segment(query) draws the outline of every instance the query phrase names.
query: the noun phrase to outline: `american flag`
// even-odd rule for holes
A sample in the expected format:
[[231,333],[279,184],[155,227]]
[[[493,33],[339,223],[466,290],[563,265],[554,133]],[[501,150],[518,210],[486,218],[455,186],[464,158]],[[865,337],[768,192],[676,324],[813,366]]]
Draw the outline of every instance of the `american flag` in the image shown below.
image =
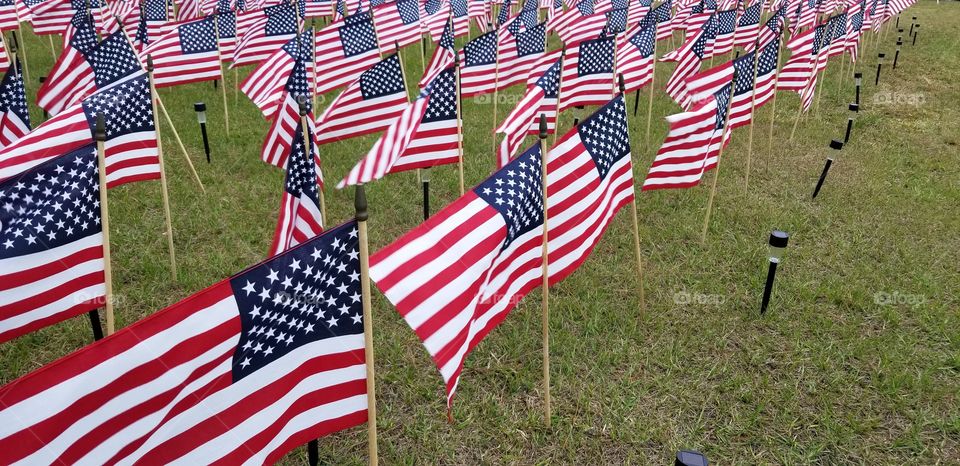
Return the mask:
[[94,90],[92,71],[88,62],[88,55],[98,44],[97,36],[92,22],[89,16],[82,13],[76,13],[65,31],[63,50],[50,71],[47,78],[38,91],[37,105],[51,114],[55,115],[64,108],[77,101]]
[[322,94],[349,84],[362,72],[380,61],[379,47],[372,17],[368,11],[347,17],[324,28],[316,35],[316,69],[325,71],[316,75],[315,93]]
[[686,18],[685,23],[685,31],[688,36],[700,29],[707,27],[707,24],[717,21],[715,8],[711,9],[706,6],[703,1],[702,1],[692,6],[690,13]]
[[445,27],[442,35],[427,67],[418,85],[422,88],[431,82],[441,73],[457,60],[457,55],[454,46],[454,38],[453,25],[452,21],[448,21]]
[[572,107],[588,105],[603,105],[613,97],[614,83],[613,65],[614,60],[615,38],[611,36],[598,39],[584,41],[575,46],[568,49],[563,61],[562,83],[559,112]]
[[404,111],[385,132],[369,152],[338,185],[338,189],[346,186],[360,184],[381,178],[387,174],[418,168],[424,168],[457,162],[459,158],[459,147],[458,108],[455,69],[450,67],[439,74]]
[[191,83],[200,81],[221,79],[221,67],[213,16],[202,19],[175,24],[171,30],[143,50],[141,57],[152,56],[154,65],[154,81],[157,88]]
[[[446,386],[448,407],[453,400],[466,356],[503,320],[521,298],[542,282],[541,260],[544,205],[540,145],[534,145],[472,190],[371,258],[371,277],[422,341],[439,369]],[[547,157],[548,254],[550,284],[556,284],[568,276],[586,259],[619,208],[634,198],[625,110],[622,97],[617,98],[561,138]]]
[[0,39],[0,72],[5,72],[9,68],[10,64],[10,58],[6,50],[5,39]]
[[140,50],[156,40],[166,32],[171,15],[172,17],[171,4],[166,0],[144,0],[140,12],[135,33],[132,35],[134,44]]
[[520,147],[526,135],[538,130],[539,115],[544,114],[550,132],[555,128],[556,114],[556,106],[560,81],[561,59],[557,58],[535,83],[528,86],[524,94],[516,106],[495,131],[504,134],[497,156],[498,160],[498,167],[502,168],[508,163],[513,155]]
[[707,54],[709,56],[716,56],[723,55],[732,51],[736,29],[737,13],[736,9],[724,11],[719,11],[715,13],[714,18],[716,30],[714,40]]
[[328,17],[332,16],[332,9],[330,0],[303,0],[304,15],[306,18],[323,17]]
[[[294,66],[276,106],[273,121],[265,139],[262,151],[262,160],[267,163],[282,168],[286,167],[287,159],[294,136],[300,126],[299,101],[303,99],[310,122],[314,122],[312,112],[312,98],[308,86],[308,80],[304,61],[298,61]],[[316,134],[315,129],[310,127],[311,134]],[[319,161],[319,153],[315,154]]]
[[817,20],[817,12],[819,0],[801,0],[797,2],[797,8],[794,14],[792,34],[797,36],[800,30],[814,26]]
[[[0,427],[0,463],[94,463],[273,464],[295,447],[317,437],[364,423],[367,419],[366,372],[361,298],[357,224],[351,221],[286,252],[220,282],[125,329],[110,337],[0,388],[0,417],[6,420]],[[110,440],[95,443],[91,438]]]
[[101,111],[105,115],[107,138],[105,149],[108,187],[112,187],[129,182],[159,178],[156,134],[153,121],[153,107],[146,74],[142,72],[137,76],[98,92],[43,123],[33,131],[0,151],[0,180],[4,180],[45,161],[72,151],[93,141],[93,127],[96,113]]
[[[846,11],[828,19],[827,24],[827,28],[831,33],[830,46],[826,58],[843,54],[846,49],[847,39],[847,26],[848,20]],[[827,62],[824,62],[824,68]]]
[[298,60],[304,63],[305,71],[312,76],[314,68],[312,60],[313,54],[311,49],[313,36],[312,29],[307,29],[298,37],[292,38],[258,66],[241,84],[240,88],[262,112],[265,118],[269,120],[273,118],[282,99],[284,90]]
[[812,102],[818,71],[818,62],[820,58],[820,50],[826,50],[829,46],[829,32],[824,23],[791,38],[786,47],[791,50],[792,54],[790,58],[780,71],[777,86],[777,90],[791,90],[799,93],[805,109],[808,109]]
[[531,28],[521,31],[514,32],[511,27],[503,27],[498,29],[499,66],[498,89],[503,90],[514,85],[524,83],[531,69],[544,54],[546,47],[546,21]]
[[235,52],[237,40],[236,33],[236,13],[232,11],[218,11],[215,15],[216,26],[218,35],[221,61],[227,62],[232,60]]
[[662,61],[677,61],[678,65],[667,82],[666,91],[675,101],[680,102],[686,78],[697,72],[705,55],[706,49],[713,40],[714,32],[711,28],[699,29],[693,36],[689,37],[682,47],[662,57]]
[[177,2],[178,8],[176,11],[176,21],[179,22],[187,21],[201,18],[203,16],[201,11],[200,0],[181,0]]
[[625,92],[631,92],[647,85],[652,81],[654,68],[654,51],[657,28],[656,24],[643,25],[638,23],[623,35],[618,38],[617,57],[616,61],[617,73],[623,75],[625,87]]
[[602,32],[603,33],[616,35],[625,32],[628,24],[628,18],[629,12],[627,8],[621,8],[619,9],[614,9],[606,13],[607,17],[607,22]]
[[491,19],[490,3],[489,0],[468,0],[468,16],[474,20],[482,34],[488,32],[488,24]]
[[475,38],[466,44],[460,53],[461,73],[461,96],[470,97],[493,92],[497,87],[498,75],[497,64],[498,60],[497,37],[497,31],[491,31]]
[[21,63],[16,58],[12,67],[7,70],[0,84],[0,149],[10,145],[31,131],[29,108],[26,98]]
[[[627,27],[631,27],[645,20],[651,11],[652,0],[638,0],[634,2],[627,1],[628,8]],[[647,20],[652,22],[652,17]]]
[[763,5],[762,0],[758,0],[751,6],[746,8],[740,17],[737,24],[734,38],[733,47],[746,47],[755,43],[758,39],[760,27],[760,21]]
[[572,46],[582,41],[596,38],[607,25],[607,13],[612,10],[612,0],[599,0],[596,5],[593,0],[580,0],[575,7],[554,18],[554,23],[547,26],[557,33],[562,42],[568,46]]
[[675,28],[671,17],[672,11],[672,0],[666,0],[656,7],[652,9],[648,16],[654,19],[657,25],[657,33],[656,40],[659,41],[671,38]]
[[300,21],[293,5],[288,3],[281,3],[263,8],[263,18],[252,24],[240,34],[233,57],[233,66],[242,66],[255,64],[265,59],[298,34]]
[[848,12],[849,22],[846,41],[845,48],[849,53],[853,62],[857,62],[861,34],[863,27],[863,21],[865,2],[861,1],[853,4],[849,7]]
[[399,57],[395,54],[386,58],[363,73],[340,94],[325,110],[317,120],[318,143],[323,144],[382,131],[389,127],[402,114],[408,103],[408,98]]
[[102,34],[109,34],[115,32],[118,26],[105,1],[97,0],[90,0],[88,4],[87,0],[47,0],[35,3],[26,2],[33,12],[29,19],[33,28],[34,33],[38,35],[63,34],[65,29],[77,12],[90,15],[96,23],[98,32]]
[[[314,137],[307,124],[308,141],[304,141],[304,130],[301,123],[294,132],[286,167],[286,176],[279,215],[269,256],[279,254],[318,235],[323,229],[322,218],[318,190],[322,189],[320,168],[314,156],[313,141]],[[307,144],[312,145],[308,151]]]
[[0,343],[101,306],[105,294],[102,237],[100,225],[99,184],[95,146],[90,144],[30,168],[0,183],[0,224],[5,225],[0,233],[0,299],[4,304],[0,311]]
[[0,0],[0,31],[6,31],[16,29],[19,27],[20,20],[17,13],[17,9],[15,4],[15,0]]
[[766,22],[759,32],[758,37],[756,41],[743,46],[746,52],[752,51],[756,45],[763,46],[768,43],[781,36],[784,27],[786,22],[786,11],[787,3],[785,0],[781,5]]
[[47,79],[41,86],[38,92],[38,105],[54,116],[98,89],[103,89],[128,78],[138,72],[142,72],[140,61],[120,30],[104,39],[101,43],[88,48],[84,39],[73,38],[76,42],[66,49],[54,67]]
[[643,190],[692,187],[699,184],[705,172],[716,166],[722,139],[724,145],[729,142],[729,133],[724,121],[732,87],[728,85],[700,103],[693,110],[666,117],[670,127],[667,136],[659,150],[644,182]]
[[402,47],[416,43],[421,39],[420,20],[420,8],[417,0],[399,0],[382,4],[373,9],[374,22],[381,47],[387,49],[396,45]]

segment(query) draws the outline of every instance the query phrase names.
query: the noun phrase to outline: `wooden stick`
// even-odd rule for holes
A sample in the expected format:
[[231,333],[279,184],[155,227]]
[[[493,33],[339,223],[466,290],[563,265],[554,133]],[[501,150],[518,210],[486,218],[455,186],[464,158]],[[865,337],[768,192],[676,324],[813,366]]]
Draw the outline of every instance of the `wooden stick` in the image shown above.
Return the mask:
[[758,69],[758,60],[761,52],[759,45],[759,40],[756,40],[753,52],[754,53],[753,72],[753,89],[751,99],[751,124],[749,125],[748,144],[748,149],[746,165],[746,170],[744,182],[744,190],[746,191],[749,185],[749,178],[750,174],[753,144],[754,125],[752,120],[755,119]]
[[843,79],[846,60],[846,50],[841,55],[841,66],[839,74],[840,78],[838,80],[838,93],[842,91],[843,87],[844,77]]
[[[217,48],[218,62],[220,65],[221,77],[221,88],[222,92],[225,127],[225,133],[229,138],[230,132],[229,123],[228,104],[226,86],[227,88],[226,79],[226,73],[224,70],[220,54],[219,41]],[[218,15],[214,15],[215,38],[219,38],[218,25]]]
[[102,230],[105,291],[105,301],[104,305],[106,322],[106,332],[108,336],[114,333],[115,329],[114,302],[112,282],[111,252],[110,245],[107,186],[105,162],[105,145],[106,137],[104,115],[98,112],[96,119],[95,134],[98,163],[99,192],[101,225]]
[[459,63],[455,61],[455,71],[456,75],[455,86],[456,111],[457,131],[458,163],[460,195],[462,196],[465,192],[464,181],[464,168],[463,159],[464,155],[463,146],[463,134],[462,127],[460,93],[460,70]]
[[18,47],[21,52],[20,55],[22,59],[23,63],[23,71],[24,75],[25,83],[30,81],[29,70],[26,48],[22,33],[22,28],[21,23],[18,22],[18,26],[17,30],[13,31],[16,37],[18,43]]
[[51,33],[48,37],[51,53],[54,61],[55,63],[57,59],[57,55],[54,44],[52,35]]
[[792,142],[797,128],[803,112],[802,93],[801,95],[801,102],[799,102],[797,114],[790,134],[789,141]]
[[355,204],[359,246],[359,256],[361,280],[361,298],[363,310],[364,343],[365,355],[367,400],[368,408],[368,463],[373,466],[378,465],[377,412],[375,385],[375,369],[374,350],[372,329],[371,294],[369,271],[369,254],[367,230],[367,224],[368,214],[364,186],[361,184],[356,186],[355,197]]
[[[493,153],[496,154],[497,150],[497,139],[496,132],[498,120],[497,116],[498,110],[498,98],[499,94],[498,90],[499,78],[499,47],[497,47],[495,58],[496,59],[495,66],[494,84],[493,103],[493,128],[492,135]],[[497,28],[494,36],[499,37]]]
[[[172,279],[177,281],[177,270],[170,207],[168,190],[161,139],[161,133],[157,113],[154,109],[153,116],[153,121],[156,131],[158,159],[159,164],[162,200],[165,217],[165,223],[171,269]],[[152,97],[155,103],[158,99],[153,78],[153,72],[152,59],[148,59],[148,71],[147,75]]]
[[651,79],[649,91],[648,110],[644,143],[650,144],[650,133],[652,117],[652,109],[655,89],[656,63],[657,62],[656,55],[656,39],[654,37],[652,57],[653,61],[651,73]]
[[542,264],[541,268],[542,280],[542,346],[543,368],[544,412],[545,425],[549,428],[551,424],[551,404],[549,330],[549,244],[547,170],[548,159],[546,146],[547,130],[546,115],[541,113],[539,123],[539,140],[541,156],[541,184],[543,204],[542,251]]
[[[719,170],[723,152],[725,146],[724,142],[726,134],[729,128],[729,121],[731,105],[733,98],[733,88],[731,84],[730,94],[726,107],[724,125],[721,135],[720,144],[720,148],[718,152],[717,161],[715,168],[715,173],[708,201],[701,238],[701,244],[705,243],[714,200],[717,187],[717,183],[719,176]],[[736,83],[736,71],[734,71],[731,83]]]
[[[167,111],[161,99],[160,99],[158,94],[156,97],[156,101],[164,115],[165,119],[170,127],[185,159],[195,179],[200,187],[202,192],[206,191],[197,173],[186,149],[178,133],[173,124],[172,120]],[[159,127],[158,129],[158,135],[159,133]]]
[[[300,119],[299,125],[302,132],[302,137],[304,142],[305,152],[308,158],[311,162],[315,163],[313,150],[314,150],[313,142],[309,132],[309,123],[307,107],[307,102],[305,96],[298,96],[298,103]],[[319,197],[321,216],[321,223],[324,228],[328,225],[326,211],[324,190],[322,186],[317,189]]]
[[555,109],[555,126],[552,144],[555,145],[558,137],[560,125],[560,114],[563,85],[563,65],[565,54],[565,46],[563,46],[561,50],[558,83],[558,91]]
[[[774,78],[772,104],[772,108],[769,129],[769,133],[768,150],[773,151],[773,138],[774,124],[776,119],[777,89],[780,73],[776,72]],[[778,47],[777,70],[780,70],[782,61],[783,52],[782,48],[784,43],[783,36],[786,32],[786,27],[781,26],[781,39]]]
[[[634,226],[634,232],[635,248],[637,257],[638,277],[638,285],[641,308],[641,318],[645,308],[645,299],[643,283],[643,275],[642,258],[640,246],[640,239],[638,217],[635,195],[632,204],[632,214]],[[626,90],[623,75],[618,73],[618,84],[621,98],[626,99]],[[629,137],[629,131],[627,135]]]

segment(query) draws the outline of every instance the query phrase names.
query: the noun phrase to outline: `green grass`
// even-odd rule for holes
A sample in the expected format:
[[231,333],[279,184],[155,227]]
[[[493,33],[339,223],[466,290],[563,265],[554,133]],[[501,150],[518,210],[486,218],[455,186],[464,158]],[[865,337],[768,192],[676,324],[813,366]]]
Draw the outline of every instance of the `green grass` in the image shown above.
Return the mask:
[[[638,195],[647,305],[641,311],[636,288],[632,227],[629,212],[621,212],[582,269],[551,291],[553,428],[543,427],[540,346],[540,303],[535,292],[469,356],[454,408],[455,424],[446,423],[442,382],[425,349],[385,299],[375,290],[374,315],[381,458],[385,464],[616,463],[665,464],[679,448],[699,448],[715,462],[741,464],[861,463],[866,464],[960,464],[960,273],[957,205],[960,201],[960,88],[955,83],[960,64],[960,4],[925,0],[908,11],[924,24],[916,46],[905,45],[896,71],[889,66],[897,31],[888,32],[881,48],[888,56],[879,88],[872,84],[877,53],[871,38],[859,67],[865,73],[864,104],[850,144],[841,152],[817,201],[809,199],[831,138],[842,138],[853,80],[839,81],[839,57],[828,69],[819,108],[801,122],[794,142],[787,141],[799,100],[794,94],[779,93],[773,147],[767,141],[770,107],[759,109],[749,189],[744,187],[748,128],[738,129],[720,167],[715,209],[707,243],[698,242],[710,183],[693,189],[644,193]],[[224,135],[221,95],[209,82],[160,91],[207,189],[199,192],[165,123],[163,137],[171,192],[179,281],[170,281],[159,186],[155,181],[111,190],[111,228],[119,329],[263,259],[271,242],[284,174],[258,160],[267,124],[245,97],[228,93],[232,135]],[[91,336],[85,316],[0,345],[0,382],[8,382],[89,343]],[[371,249],[376,251],[421,221],[420,190],[413,172],[389,176],[369,186]],[[492,105],[464,99],[467,186],[480,182],[492,169]],[[679,110],[661,91],[673,65],[658,65],[652,141],[643,141],[645,98],[630,127],[636,176],[641,181],[667,128],[662,118]],[[758,317],[768,233],[776,227],[792,233],[768,314]],[[373,144],[373,135],[323,147],[324,174],[331,188]],[[358,428],[321,439],[319,452],[324,463],[363,463],[366,456],[365,430]],[[434,210],[456,199],[458,192],[455,166],[432,169]],[[51,68],[50,46],[28,33],[30,93],[35,96],[37,77]],[[204,163],[192,102],[207,101],[214,163]],[[327,189],[328,216],[335,223],[352,216],[352,192]],[[423,71],[417,47],[403,51],[410,82]],[[922,298],[921,304],[878,305],[877,292]],[[878,92],[923,102],[880,104]],[[675,303],[679,292],[702,298],[687,306]],[[306,453],[301,448],[289,454],[288,463],[303,463]],[[498,107],[501,120],[510,105]]]

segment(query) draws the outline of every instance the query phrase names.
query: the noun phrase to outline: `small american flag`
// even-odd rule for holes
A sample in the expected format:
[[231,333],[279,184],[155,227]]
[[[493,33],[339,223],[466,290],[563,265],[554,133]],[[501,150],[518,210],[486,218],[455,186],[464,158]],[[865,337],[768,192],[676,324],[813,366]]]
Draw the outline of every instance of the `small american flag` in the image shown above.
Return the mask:
[[[275,109],[274,118],[265,140],[262,150],[262,160],[267,163],[282,168],[286,167],[288,155],[296,132],[300,130],[299,102],[302,98],[307,111],[308,120],[312,125],[313,121],[312,108],[312,96],[309,90],[305,63],[299,60],[295,65],[283,89],[283,93],[278,101],[279,105]],[[315,135],[316,130],[311,125],[310,132]],[[319,153],[315,154],[319,161]],[[313,147],[316,152],[315,141]]]
[[408,103],[408,98],[399,57],[395,54],[386,58],[366,71],[330,104],[317,120],[318,143],[323,144],[382,131],[389,127],[402,114]]
[[433,79],[455,62],[457,55],[454,46],[454,26],[452,21],[447,21],[446,25],[437,46],[425,71],[418,85],[422,88],[434,80]]
[[4,180],[45,161],[72,151],[93,141],[93,128],[96,112],[103,112],[105,117],[107,138],[105,149],[108,188],[129,182],[159,178],[159,165],[157,151],[156,133],[153,122],[153,107],[146,74],[142,72],[138,75],[94,94],[43,123],[33,131],[0,151],[0,180]]
[[520,147],[527,134],[539,130],[538,119],[541,114],[545,115],[549,132],[555,128],[557,99],[560,81],[561,59],[557,57],[552,64],[534,84],[529,85],[517,105],[495,131],[504,134],[497,156],[498,160],[498,167],[504,167]]
[[25,2],[32,11],[29,20],[33,28],[33,32],[38,35],[62,34],[74,15],[80,13],[90,15],[95,22],[99,33],[104,34],[109,34],[114,32],[118,29],[118,25],[112,16],[106,2],[102,0],[92,0],[88,2],[84,0],[47,0],[39,2]]
[[17,13],[17,8],[15,4],[15,0],[0,0],[0,31],[6,31],[16,29],[19,27],[20,20]]
[[420,20],[420,8],[417,0],[397,0],[397,1],[381,4],[373,9],[374,22],[381,47],[385,49],[391,48],[395,44],[401,47],[416,43],[421,39]]
[[711,8],[702,1],[693,6],[685,21],[685,29],[687,36],[692,35],[695,31],[705,27],[708,23],[715,22],[717,18],[715,17],[716,8]]
[[623,75],[625,87],[625,92],[631,92],[647,85],[652,81],[654,68],[654,50],[657,25],[654,23],[649,25],[637,24],[624,34],[618,38],[617,57],[616,63],[617,67],[617,73]]
[[[847,39],[847,26],[848,22],[847,13],[843,12],[830,18],[827,22],[828,31],[831,31],[831,40],[827,58],[843,54],[846,49]],[[824,67],[827,65],[824,62]]]
[[728,85],[700,103],[691,111],[669,116],[667,120],[670,126],[668,134],[659,150],[644,182],[643,190],[692,187],[699,184],[705,172],[716,166],[722,141],[724,145],[728,142],[730,132],[725,129],[725,118],[732,86]]
[[255,64],[267,58],[280,47],[298,34],[300,23],[298,16],[293,4],[287,3],[281,3],[276,5],[268,6],[263,9],[263,17],[248,27],[240,34],[233,57],[233,66],[242,66]]
[[450,67],[439,74],[404,111],[385,132],[368,153],[337,186],[338,188],[364,183],[381,178],[387,174],[418,168],[424,168],[457,162],[459,158],[459,140],[456,76],[454,68]]
[[142,71],[140,61],[121,31],[117,31],[104,39],[101,43],[95,44],[95,36],[90,40],[94,41],[94,45],[84,51],[88,39],[80,39],[79,31],[72,46],[65,50],[38,92],[38,105],[54,116],[99,89],[103,89]]
[[572,107],[588,105],[602,105],[606,103],[612,98],[614,80],[613,69],[615,42],[615,38],[612,36],[603,38],[584,41],[573,47],[568,49],[563,61],[562,84],[559,112]]
[[707,53],[707,56],[717,56],[726,54],[732,51],[736,29],[737,17],[737,9],[723,11],[719,11],[714,14],[716,28],[715,35],[712,45]]
[[0,237],[0,299],[4,304],[0,311],[0,343],[102,306],[105,293],[103,253],[99,203],[99,184],[95,146],[89,144],[74,151],[34,166],[0,183]]
[[672,37],[672,34],[675,28],[672,19],[672,0],[666,0],[656,7],[652,9],[649,15],[650,17],[654,18],[657,25],[657,41],[664,40]]
[[318,70],[324,70],[323,74],[317,72],[315,88],[316,94],[322,94],[344,86],[355,80],[357,76],[380,60],[379,47],[372,17],[368,11],[347,17],[324,28],[316,35],[316,65]]
[[849,53],[853,62],[857,62],[860,39],[864,23],[863,21],[865,2],[861,1],[855,3],[850,6],[847,13],[850,18],[848,28],[845,48]]
[[[371,277],[426,346],[446,385],[448,407],[453,400],[467,355],[504,319],[520,299],[542,282],[541,260],[544,206],[540,146],[534,145],[466,194],[371,258]],[[562,137],[547,156],[547,183],[549,275],[551,285],[560,282],[584,262],[619,208],[634,198],[625,109],[622,97],[618,97]]]
[[166,0],[143,0],[135,34],[133,34],[133,44],[140,50],[156,40],[166,32],[167,25],[171,14],[171,4]]
[[10,145],[31,131],[29,108],[26,98],[21,64],[17,58],[11,68],[9,68],[0,83],[0,149]]
[[762,0],[758,0],[751,6],[746,8],[740,17],[737,24],[734,38],[733,47],[747,47],[757,41],[760,28],[760,19],[763,5]]
[[460,54],[461,70],[461,95],[466,98],[493,92],[497,86],[498,76],[498,48],[497,31],[490,31],[475,38],[466,44]]
[[748,52],[753,50],[756,45],[762,46],[781,36],[783,28],[785,27],[787,2],[785,0],[779,8],[775,10],[772,16],[766,21],[765,25],[761,28],[756,41],[744,45],[744,49]]
[[790,58],[780,71],[777,86],[777,90],[791,90],[799,93],[807,108],[812,101],[812,93],[809,89],[815,86],[817,70],[818,52],[825,42],[825,38],[828,34],[824,23],[793,37],[786,46],[792,53]]
[[468,0],[468,16],[474,20],[482,34],[488,32],[488,24],[491,19],[491,8],[489,0]]
[[[0,463],[94,463],[273,464],[293,448],[315,438],[364,423],[367,419],[366,373],[357,223],[348,222],[287,252],[230,277],[95,344],[0,388],[0,417],[6,420],[0,427]],[[107,442],[93,442],[91,438],[111,439]]]
[[313,29],[307,29],[298,37],[294,37],[263,61],[241,84],[241,90],[261,111],[266,119],[270,120],[274,118],[278,106],[282,100],[284,90],[298,60],[305,65],[305,71],[312,76],[314,72],[312,46]]
[[49,73],[47,78],[38,91],[37,105],[51,114],[55,115],[71,104],[93,91],[92,71],[87,62],[87,56],[98,44],[96,31],[88,14],[76,13],[68,25],[64,34],[65,43],[62,51]]
[[[705,99],[712,99],[714,94],[733,82],[733,100],[730,107],[730,130],[750,124],[752,120],[752,108],[763,106],[773,95],[779,45],[778,39],[761,49],[760,56],[756,57],[754,52],[742,55],[736,59],[688,78],[686,84],[687,89],[683,107],[689,110]],[[754,90],[754,61],[757,61],[756,88]]]
[[154,65],[154,81],[157,88],[191,83],[200,81],[221,79],[221,68],[214,20],[211,16],[203,19],[175,24],[170,31],[144,49],[140,56],[152,56]]
[[693,36],[689,37],[682,47],[662,57],[662,61],[677,61],[678,65],[667,82],[666,91],[675,101],[680,102],[686,78],[698,71],[708,46],[713,41],[714,33],[713,28],[699,29]]
[[499,68],[498,89],[502,91],[509,87],[523,83],[533,67],[543,55],[546,49],[546,21],[531,28],[521,31],[514,32],[508,27],[503,27],[498,29]]
[[236,46],[236,13],[232,11],[218,11],[215,15],[221,59],[223,62],[231,61],[235,52]]
[[322,218],[318,190],[322,189],[320,168],[316,157],[311,156],[315,152],[313,132],[307,127],[308,141],[304,141],[304,130],[302,125],[297,125],[293,135],[289,154],[286,160],[286,175],[280,210],[272,244],[268,256],[279,254],[292,247],[305,242],[319,234],[323,229]]
[[555,18],[551,28],[556,31],[561,40],[569,47],[582,41],[596,38],[607,25],[607,13],[612,10],[612,0],[600,0],[596,5],[594,0],[580,0],[574,8],[570,9]]

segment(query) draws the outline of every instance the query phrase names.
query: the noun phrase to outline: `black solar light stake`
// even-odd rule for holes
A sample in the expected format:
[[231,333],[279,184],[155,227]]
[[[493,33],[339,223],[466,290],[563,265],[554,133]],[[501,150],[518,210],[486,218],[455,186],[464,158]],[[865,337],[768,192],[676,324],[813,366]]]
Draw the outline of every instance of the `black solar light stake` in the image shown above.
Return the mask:
[[880,78],[882,65],[885,57],[885,53],[879,53],[878,56],[877,70],[876,74],[875,85],[879,85],[879,80]]
[[854,76],[856,92],[855,97],[855,103],[859,105],[860,104],[860,100],[862,80],[862,72],[854,72]]
[[[42,87],[46,80],[46,76],[39,76],[38,80],[40,84],[41,88]],[[48,111],[44,109],[43,112],[44,120],[48,119],[49,115]]]
[[894,60],[892,65],[893,69],[896,69],[901,49],[902,43],[902,37],[898,37],[898,41],[896,43],[896,48]]
[[916,16],[913,16],[911,22],[909,33],[911,35],[913,34],[917,18]]
[[201,133],[202,135],[207,162],[211,162],[209,141],[206,126],[206,106],[204,102],[198,102],[194,104],[194,109],[197,114],[197,120],[200,126]]
[[783,257],[783,253],[788,243],[789,235],[785,232],[779,230],[775,230],[770,233],[769,242],[768,262],[769,260],[768,273],[762,299],[760,314],[764,315],[767,309],[770,299],[775,278],[777,267]]
[[674,466],[709,466],[708,458],[699,452],[691,450],[682,450],[677,452]]
[[844,144],[847,144],[849,142],[855,118],[859,111],[859,104],[851,103],[848,108],[852,112],[848,119],[844,140]]
[[914,34],[913,32],[912,45],[915,46],[917,37],[919,33],[920,27],[920,26],[921,25],[917,24],[915,30]]
[[424,221],[428,219],[431,211],[429,202],[430,198],[430,168],[420,169],[420,175],[422,187],[423,201],[423,215]]
[[[830,168],[833,162],[833,157],[828,156],[823,169],[813,193],[812,198],[816,198],[826,178]],[[832,150],[838,151],[842,149],[843,145],[843,142],[836,140],[832,140],[829,146]]]

